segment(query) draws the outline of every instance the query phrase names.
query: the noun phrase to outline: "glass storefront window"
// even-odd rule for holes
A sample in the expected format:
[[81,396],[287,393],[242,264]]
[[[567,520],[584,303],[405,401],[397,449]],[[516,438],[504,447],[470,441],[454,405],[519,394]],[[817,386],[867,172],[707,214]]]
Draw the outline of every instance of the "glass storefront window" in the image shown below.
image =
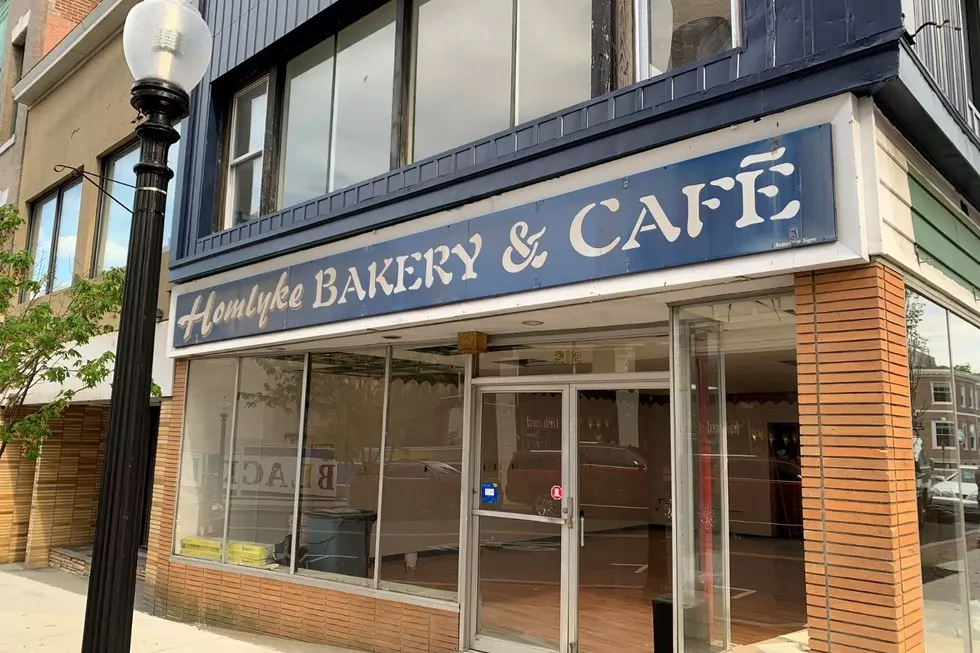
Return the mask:
[[187,374],[184,427],[174,534],[174,553],[214,561],[221,561],[228,473],[231,450],[232,423],[238,370],[238,359],[203,359],[190,361]]
[[511,345],[503,344],[491,344],[488,353],[480,355],[478,372],[480,377],[497,377],[581,374],[620,374],[644,372],[662,372],[666,374],[669,370],[669,336],[665,333],[641,338],[553,342],[537,344],[525,343]]
[[234,455],[231,468],[231,497],[228,513],[228,540],[225,552],[225,563],[289,572],[289,554],[296,476],[296,456],[300,430],[300,409],[302,398],[304,362],[302,357],[259,358],[241,358],[240,379],[236,410],[234,441]]
[[361,352],[334,352],[311,354],[305,432],[302,450],[302,466],[304,478],[300,493],[296,568],[304,573],[341,576],[366,579],[374,577],[375,536],[378,513],[378,467],[381,461],[381,444],[386,382],[386,349]]
[[[392,355],[380,530],[381,580],[424,587],[446,593],[447,598],[456,599],[462,473],[463,417],[463,397],[465,373],[465,356],[439,355],[396,349]],[[377,488],[377,467],[368,476]]]
[[802,484],[796,364],[796,323],[792,296],[678,309],[675,315],[676,353],[675,385],[672,394],[677,433],[674,466],[675,483],[674,532],[677,542],[677,609],[681,611],[685,651],[708,651],[758,643],[807,629],[802,521]]
[[971,625],[980,615],[980,581],[975,580],[980,568],[971,555],[978,543],[975,522],[980,516],[977,500],[977,452],[971,448],[971,433],[977,430],[976,409],[969,408],[970,387],[978,380],[973,370],[980,369],[980,353],[976,346],[980,330],[915,292],[907,291],[906,298],[907,338],[913,438],[911,452],[915,466],[926,647],[930,649],[969,647],[969,638],[980,643],[980,629]]

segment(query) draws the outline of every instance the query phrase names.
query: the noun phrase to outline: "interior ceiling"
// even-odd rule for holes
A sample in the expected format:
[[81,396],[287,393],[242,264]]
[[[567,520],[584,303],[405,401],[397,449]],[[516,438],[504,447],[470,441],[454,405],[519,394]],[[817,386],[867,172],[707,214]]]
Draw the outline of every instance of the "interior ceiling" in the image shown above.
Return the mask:
[[[488,375],[571,374],[573,368],[553,365],[556,350],[580,349],[583,363],[575,372],[588,374],[599,359],[613,358],[627,350],[634,371],[669,371],[669,301],[678,301],[679,293],[653,295],[626,297],[574,305],[505,313],[390,330],[366,332],[335,338],[294,343],[242,353],[278,355],[294,352],[313,352],[313,372],[373,377],[383,369],[384,346],[394,346],[393,370],[398,377],[432,376],[450,382],[458,377],[462,360],[455,347],[458,332],[479,331],[489,335]],[[795,313],[792,294],[773,299],[717,301],[709,305],[693,305],[682,310],[683,318],[721,329],[720,338],[725,355],[727,391],[731,394],[774,393],[796,392]],[[703,293],[705,289],[693,289],[687,295]]]

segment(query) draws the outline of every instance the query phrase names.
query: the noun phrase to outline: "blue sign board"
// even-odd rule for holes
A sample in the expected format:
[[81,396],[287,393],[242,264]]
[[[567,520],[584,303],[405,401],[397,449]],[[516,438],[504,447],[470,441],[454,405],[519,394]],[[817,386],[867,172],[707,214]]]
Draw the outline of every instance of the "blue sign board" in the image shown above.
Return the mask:
[[481,499],[481,503],[490,504],[495,504],[499,503],[499,484],[493,481],[486,481],[481,483],[481,490],[480,495]]
[[655,169],[449,225],[294,264],[269,272],[178,295],[173,346],[186,346],[520,292],[835,241],[836,236],[831,127],[826,124]]

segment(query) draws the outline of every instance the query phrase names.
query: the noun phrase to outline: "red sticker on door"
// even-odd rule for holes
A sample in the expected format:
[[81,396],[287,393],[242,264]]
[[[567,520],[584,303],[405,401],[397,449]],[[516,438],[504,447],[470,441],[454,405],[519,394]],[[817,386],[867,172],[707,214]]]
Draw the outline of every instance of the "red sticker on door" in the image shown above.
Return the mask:
[[561,499],[563,495],[563,492],[561,486],[556,485],[551,488],[550,494],[552,499],[557,501]]

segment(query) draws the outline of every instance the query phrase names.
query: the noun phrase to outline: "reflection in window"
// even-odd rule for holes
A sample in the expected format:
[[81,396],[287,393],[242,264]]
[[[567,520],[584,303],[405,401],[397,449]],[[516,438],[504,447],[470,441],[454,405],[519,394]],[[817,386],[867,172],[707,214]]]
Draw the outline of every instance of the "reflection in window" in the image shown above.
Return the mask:
[[[104,164],[105,192],[101,200],[101,218],[96,271],[100,272],[115,268],[126,267],[130,234],[132,224],[136,179],[134,167],[139,161],[140,149],[137,143],[109,158]],[[170,184],[165,214],[163,250],[168,250],[173,218],[175,192],[180,179],[178,174]],[[170,146],[168,153],[169,168],[176,170],[179,157],[179,141]],[[175,127],[180,134],[182,122]]]
[[732,6],[731,0],[705,0],[697,2],[689,2],[674,0],[646,0],[643,9],[646,13],[648,27],[649,55],[648,60],[641,63],[641,68],[645,65],[648,70],[639,72],[645,77],[653,77],[674,69],[680,68],[731,49],[734,41]]
[[[427,587],[455,595],[457,584],[463,424],[464,356],[425,354],[409,350],[395,350],[393,355],[388,414],[381,525],[381,580]],[[377,467],[373,473],[375,493],[377,486]],[[436,554],[419,556],[431,552]]]
[[[418,160],[590,98],[591,88],[591,2],[587,0],[539,0],[518,2],[516,17],[512,0],[425,0],[415,7],[414,108],[414,160]],[[514,48],[515,26],[519,44]]]
[[291,61],[287,67],[283,158],[281,168],[281,206],[291,206],[336,188],[344,187],[384,172],[390,168],[391,116],[395,52],[395,4],[390,3]]
[[298,537],[296,568],[302,571],[362,578],[373,578],[375,523],[377,519],[377,469],[380,462],[386,362],[384,348],[363,353],[345,352],[311,354],[305,438],[302,447],[304,481],[300,494],[300,532]]
[[41,283],[40,295],[69,287],[73,284],[79,216],[80,215],[82,182],[78,181],[61,188],[39,202],[33,204],[30,232],[30,249],[34,259],[35,270],[34,279]]
[[283,155],[281,167],[281,206],[289,206],[326,192],[328,175],[327,164],[330,147],[331,101],[333,78],[335,39],[331,37],[322,43],[292,60],[287,65],[284,106],[283,143]]
[[228,521],[228,542],[225,561],[231,564],[288,571],[296,474],[296,462],[300,423],[304,362],[302,357],[263,358],[241,358],[240,379],[236,409],[234,454],[231,471],[231,496]]
[[[975,328],[948,314],[945,309],[915,293],[906,291],[907,339],[912,422],[911,454],[915,467],[926,648],[942,647],[954,639],[962,644],[962,635],[970,626],[970,595],[980,599],[980,588],[971,588],[964,555],[975,546],[966,536],[967,517],[977,516],[976,485],[967,481],[974,471],[966,462],[977,458],[966,450],[966,437],[960,432],[957,406],[932,407],[936,385],[951,389],[960,384],[964,373],[954,368],[973,360],[978,335]],[[953,396],[944,393],[943,398],[949,401]]]
[[226,495],[226,488],[231,450],[232,414],[238,365],[237,359],[202,359],[189,362],[184,410],[184,425],[174,537],[174,553],[187,556],[221,562]]
[[932,421],[933,438],[934,448],[946,449],[955,447],[955,440],[954,423],[946,421]]
[[[697,607],[685,611],[685,643],[695,650],[707,650],[712,641],[723,640],[730,626],[731,645],[752,644],[807,629],[802,517],[802,491],[799,408],[797,389],[795,306],[792,296],[679,309],[677,316],[677,376],[671,400],[677,403],[678,432],[689,436],[679,438],[677,460],[690,459],[690,479],[680,479],[678,487],[685,488],[674,509],[680,583],[685,599]],[[757,590],[729,602],[724,594],[737,589]],[[724,435],[726,466],[720,465]],[[774,612],[767,607],[773,599],[780,608]],[[721,553],[727,549],[731,552],[727,561]],[[723,586],[727,573],[731,586]],[[762,579],[780,579],[770,584]]]
[[932,386],[933,402],[940,403],[951,403],[952,399],[952,394],[949,382],[933,382]]

